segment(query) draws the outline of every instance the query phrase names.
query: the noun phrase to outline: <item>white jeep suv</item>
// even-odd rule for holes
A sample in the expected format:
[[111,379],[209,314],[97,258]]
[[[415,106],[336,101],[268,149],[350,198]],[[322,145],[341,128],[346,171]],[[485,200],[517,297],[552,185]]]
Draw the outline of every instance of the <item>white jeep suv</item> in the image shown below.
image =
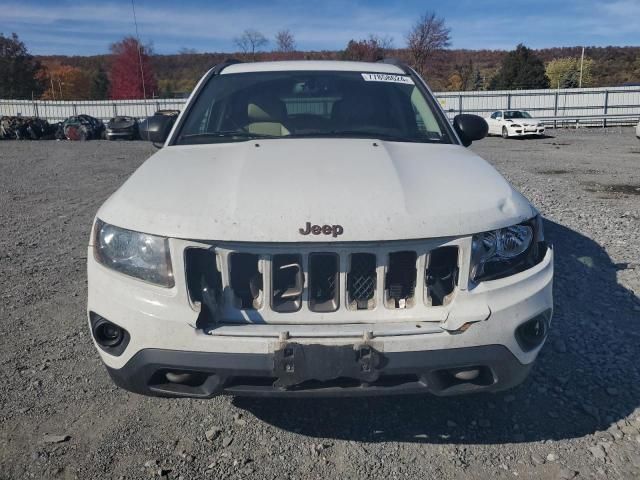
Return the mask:
[[137,393],[162,396],[209,397],[222,393],[286,396],[426,392],[442,395],[506,389],[524,380],[546,337],[552,316],[553,251],[544,240],[542,221],[536,209],[486,162],[465,147],[487,134],[487,123],[479,117],[461,114],[450,124],[423,80],[412,69],[394,62],[369,63],[320,61],[245,63],[229,61],[215,67],[201,79],[172,129],[164,116],[149,119],[149,137],[165,146],[148,160],[101,206],[94,223],[88,253],[88,320],[96,346],[115,384]]

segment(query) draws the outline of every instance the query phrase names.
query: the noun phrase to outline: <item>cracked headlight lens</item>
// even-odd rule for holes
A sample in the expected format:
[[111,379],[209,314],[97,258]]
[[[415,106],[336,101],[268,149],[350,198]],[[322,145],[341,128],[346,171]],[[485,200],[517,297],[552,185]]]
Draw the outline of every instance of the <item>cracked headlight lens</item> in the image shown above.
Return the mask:
[[[496,230],[475,234],[472,239],[471,271],[470,279],[476,283],[481,281],[501,278],[518,273],[536,264],[543,258],[546,251],[546,245],[543,237],[542,222],[539,216],[531,220],[520,224]],[[544,251],[541,258],[540,251]]]
[[163,237],[142,233],[120,228],[98,220],[96,220],[94,250],[96,260],[100,263],[109,268],[144,281],[169,288],[174,286],[174,281],[171,264],[168,239]]

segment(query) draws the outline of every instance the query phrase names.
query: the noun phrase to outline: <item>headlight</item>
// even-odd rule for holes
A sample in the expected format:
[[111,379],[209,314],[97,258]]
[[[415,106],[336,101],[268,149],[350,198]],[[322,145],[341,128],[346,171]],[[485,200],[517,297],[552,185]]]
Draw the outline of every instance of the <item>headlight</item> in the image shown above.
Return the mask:
[[97,220],[95,230],[95,244],[94,249],[96,261],[119,272],[151,283],[170,288],[174,286],[168,239],[156,236],[124,229]]
[[519,124],[511,124],[510,126],[514,128],[520,128],[523,127]]
[[477,283],[481,281],[498,279],[521,272],[540,262],[546,252],[546,245],[544,241],[542,219],[538,216],[531,220],[520,224],[497,230],[482,233],[474,235],[472,239],[471,280]]
[[540,123],[538,123],[537,126],[539,128],[544,126],[544,124]]

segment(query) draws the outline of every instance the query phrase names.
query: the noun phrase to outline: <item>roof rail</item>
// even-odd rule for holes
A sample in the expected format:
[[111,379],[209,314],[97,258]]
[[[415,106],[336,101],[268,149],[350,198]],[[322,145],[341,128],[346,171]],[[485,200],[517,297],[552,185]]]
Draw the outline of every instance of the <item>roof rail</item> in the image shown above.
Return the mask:
[[222,70],[228,66],[235,64],[242,63],[244,63],[243,62],[237,59],[232,58],[228,58],[221,62],[215,65],[214,65],[212,73],[216,75],[222,72]]
[[390,57],[388,58],[384,58],[380,60],[379,60],[375,63],[381,63],[393,65],[398,67],[403,70],[406,74],[411,74],[411,70],[410,68],[406,63],[399,59],[394,57]]

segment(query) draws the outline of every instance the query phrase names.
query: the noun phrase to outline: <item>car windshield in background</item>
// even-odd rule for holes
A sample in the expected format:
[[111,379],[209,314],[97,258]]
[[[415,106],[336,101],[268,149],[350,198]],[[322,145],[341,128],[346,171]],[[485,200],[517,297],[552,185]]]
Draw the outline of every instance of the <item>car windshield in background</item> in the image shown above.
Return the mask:
[[174,144],[196,144],[240,141],[257,138],[373,138],[392,141],[437,143],[452,143],[446,121],[434,111],[433,102],[425,97],[409,76],[358,72],[307,71],[291,72],[260,72],[216,75],[210,79],[189,110]]
[[529,113],[522,111],[505,111],[504,114],[504,118],[507,119],[528,119],[532,118]]

